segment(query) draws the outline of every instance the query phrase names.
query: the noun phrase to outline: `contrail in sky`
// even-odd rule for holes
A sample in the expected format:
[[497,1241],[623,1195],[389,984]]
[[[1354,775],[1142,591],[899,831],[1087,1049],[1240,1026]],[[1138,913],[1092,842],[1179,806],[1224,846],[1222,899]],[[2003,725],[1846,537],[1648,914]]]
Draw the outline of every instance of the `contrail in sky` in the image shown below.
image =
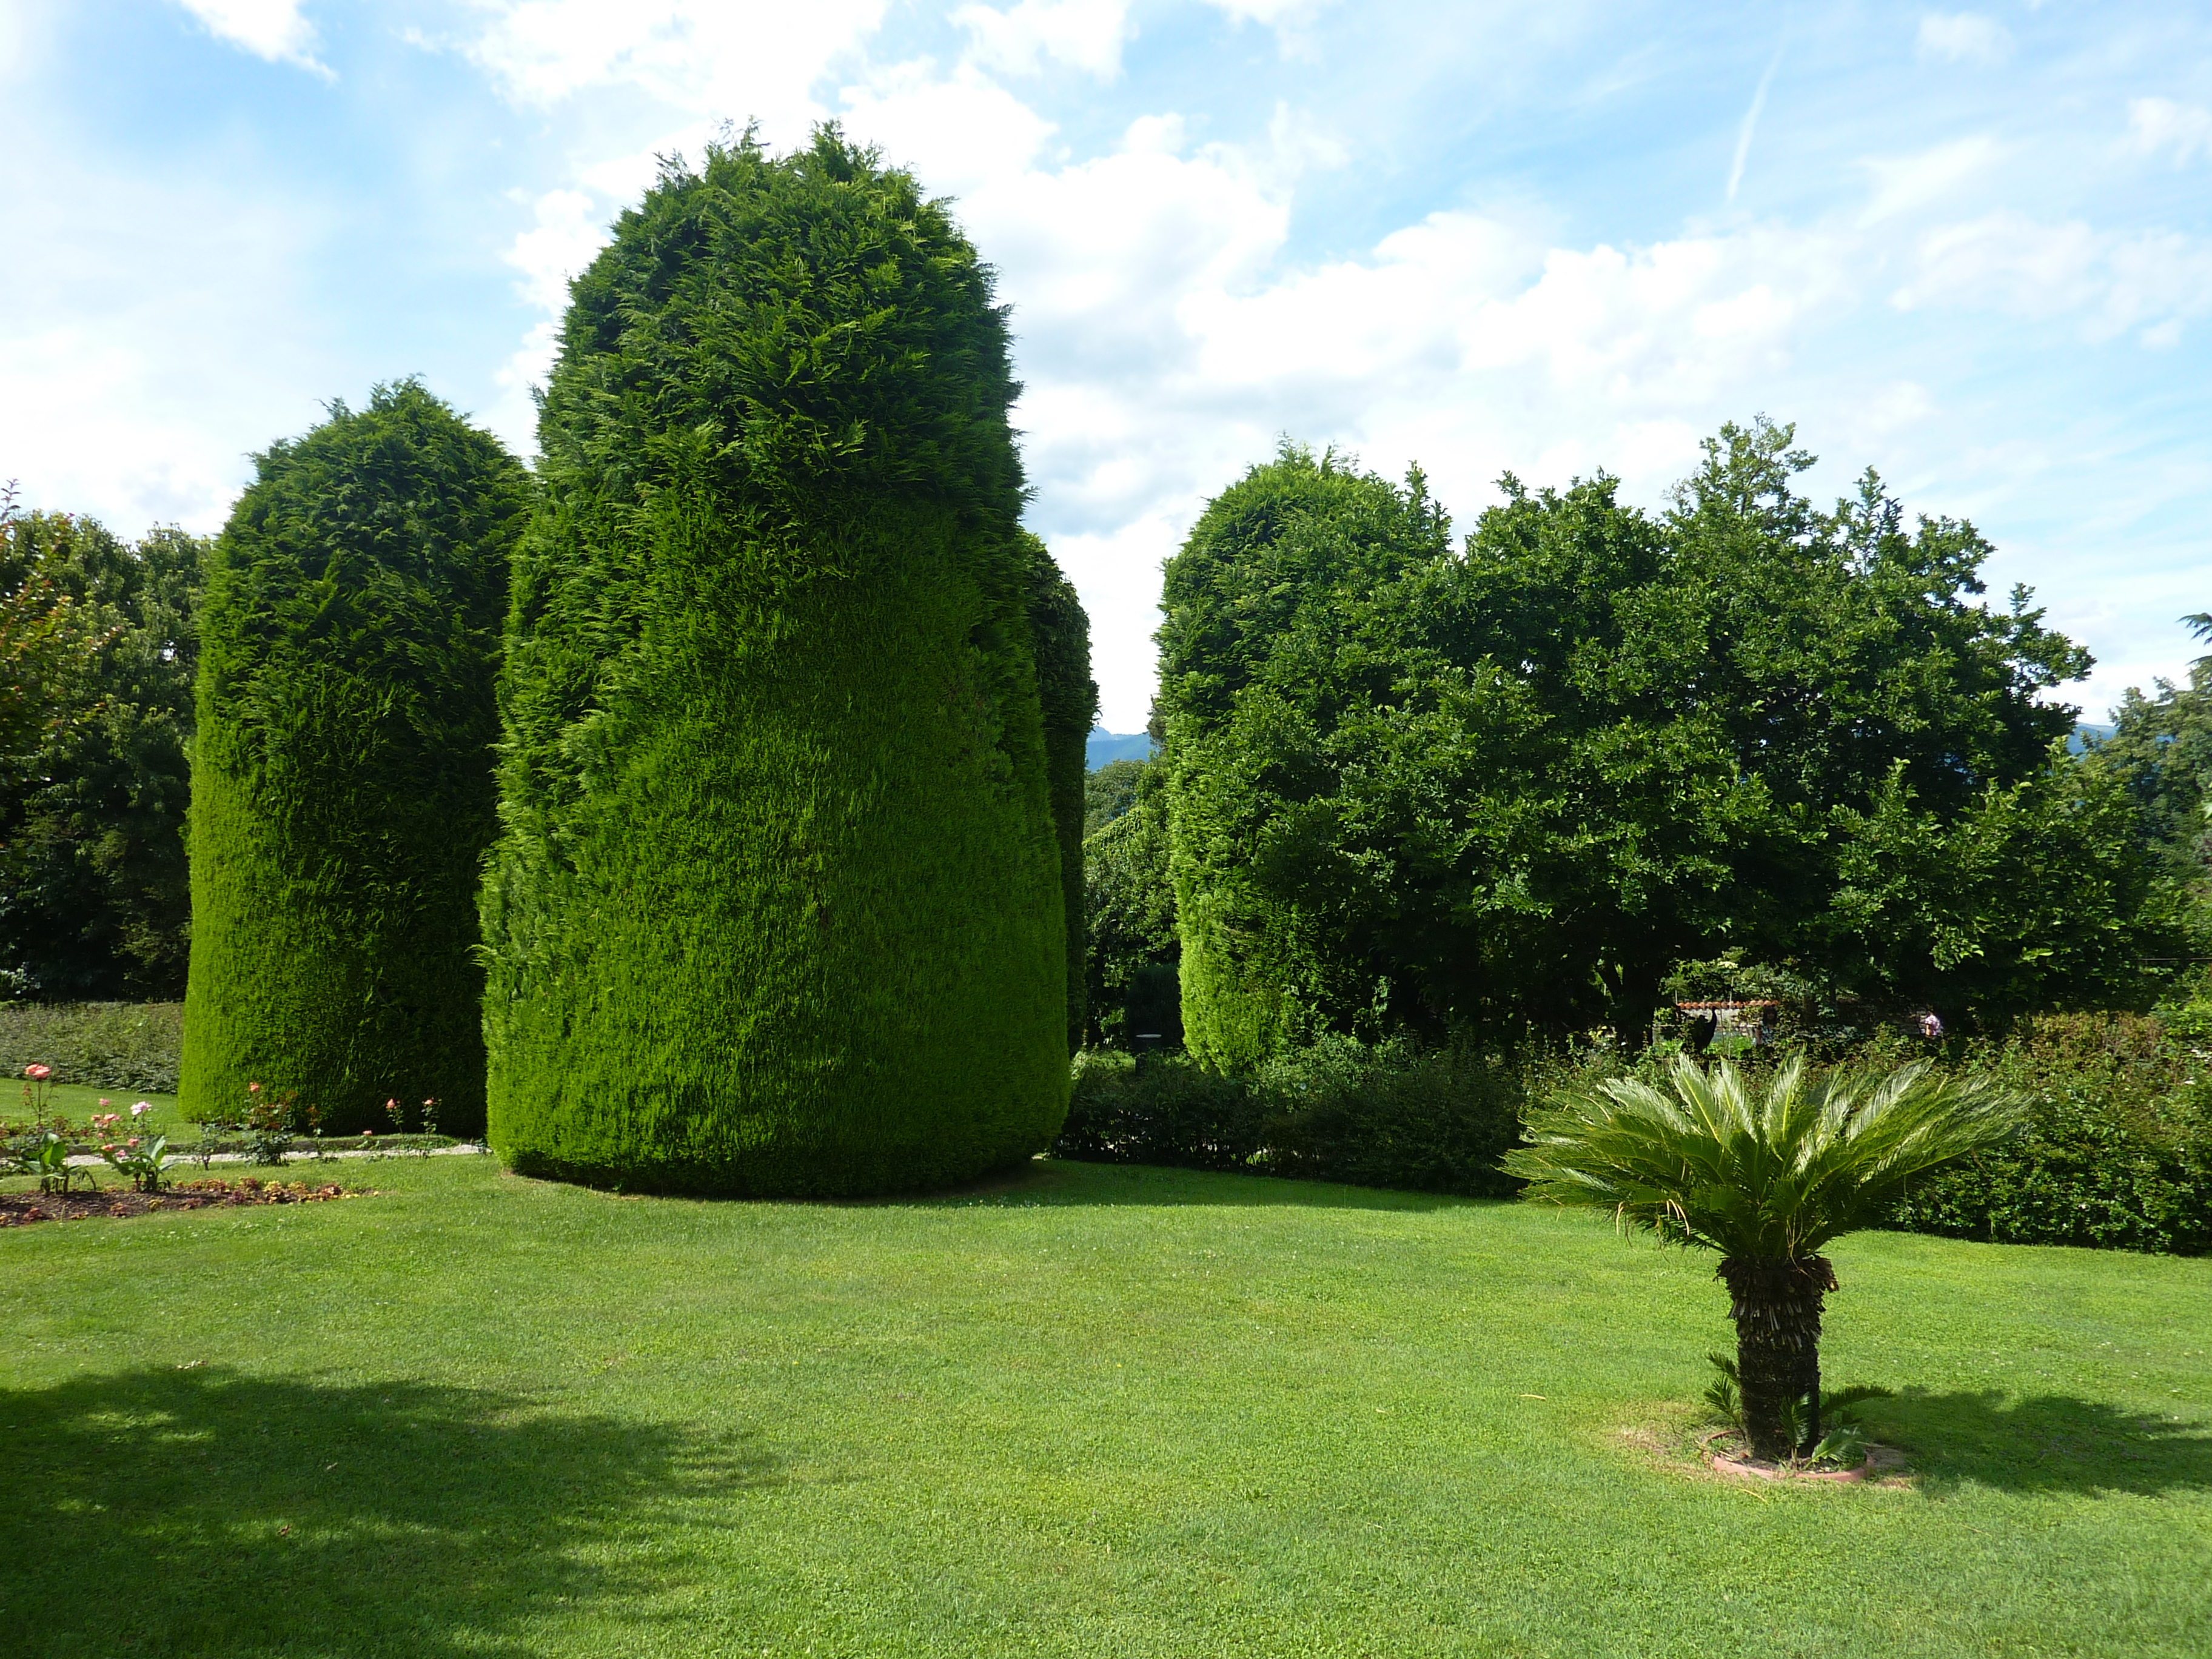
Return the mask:
[[1743,174],[1755,127],[1782,57],[1783,46],[1778,44],[1777,50],[1760,80],[1742,124],[1727,185],[1726,198],[1729,204],[1733,204]]

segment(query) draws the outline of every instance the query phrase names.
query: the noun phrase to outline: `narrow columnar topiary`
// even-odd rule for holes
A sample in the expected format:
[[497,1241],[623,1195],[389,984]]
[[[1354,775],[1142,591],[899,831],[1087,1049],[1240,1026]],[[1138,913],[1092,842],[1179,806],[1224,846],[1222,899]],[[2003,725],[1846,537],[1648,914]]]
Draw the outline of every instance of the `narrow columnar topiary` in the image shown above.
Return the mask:
[[1358,1028],[1344,1014],[1379,1000],[1374,975],[1331,938],[1340,919],[1327,896],[1297,902],[1267,877],[1293,870],[1332,802],[1304,806],[1303,821],[1279,811],[1277,798],[1313,770],[1312,756],[1284,768],[1285,728],[1312,722],[1294,703],[1376,677],[1378,663],[1345,629],[1379,588],[1441,550],[1441,519],[1424,494],[1285,442],[1273,462],[1255,467],[1210,502],[1164,571],[1157,714],[1166,738],[1158,760],[1168,823],[1180,950],[1179,982],[1184,1040],[1191,1054],[1212,1068],[1243,1073],[1328,1028]]
[[1030,536],[1031,582],[1029,617],[1042,703],[1043,738],[1053,815],[1059,843],[1063,904],[1066,919],[1068,1047],[1071,1055],[1080,1048],[1087,1021],[1085,839],[1088,738],[1097,715],[1098,690],[1091,677],[1088,617],[1075,591],[1041,541]]
[[503,686],[502,831],[484,890],[492,1140],[519,1170],[640,1188],[821,1194],[945,1185],[1024,1158],[1048,1145],[1066,1110],[1066,937],[1030,616],[1034,552],[1018,526],[1024,485],[1006,413],[1017,391],[991,277],[939,204],[827,130],[802,152],[772,159],[750,140],[710,149],[697,173],[672,165],[574,288],[540,422],[544,501],[519,560]]
[[325,1126],[341,1131],[382,1126],[384,1101],[438,1101],[441,1127],[466,1133],[483,1127],[484,1068],[475,896],[483,855],[495,832],[494,685],[512,548],[528,516],[529,477],[501,446],[411,381],[378,389],[362,411],[334,404],[326,423],[264,454],[209,562],[200,622],[197,738],[189,824],[192,924],[179,1096],[187,1115],[204,1117],[240,1108],[252,1082],[319,1109]]

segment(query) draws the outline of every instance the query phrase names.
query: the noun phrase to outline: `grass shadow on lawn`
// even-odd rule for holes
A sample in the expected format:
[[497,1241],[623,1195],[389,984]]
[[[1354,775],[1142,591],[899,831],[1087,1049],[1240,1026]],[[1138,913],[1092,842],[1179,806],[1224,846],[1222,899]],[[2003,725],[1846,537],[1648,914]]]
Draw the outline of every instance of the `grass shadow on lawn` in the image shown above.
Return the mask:
[[633,1547],[616,1554],[593,1547],[611,1538],[673,1528],[675,1511],[710,1492],[780,1485],[772,1462],[749,1444],[702,1445],[696,1437],[629,1420],[550,1413],[520,1395],[400,1382],[349,1387],[239,1376],[214,1368],[83,1377],[47,1389],[0,1392],[13,1477],[0,1530],[0,1620],[13,1655],[365,1653],[451,1656],[536,1652],[530,1620],[663,1590],[682,1565]]
[[934,1194],[897,1196],[848,1202],[957,1206],[985,1205],[1093,1206],[1132,1206],[1339,1208],[1425,1212],[1474,1206],[1495,1206],[1513,1200],[1353,1186],[1267,1175],[1054,1158],[1035,1161],[963,1188]]
[[1909,1389],[1868,1410],[1879,1438],[1894,1440],[1909,1451],[1923,1488],[1936,1495],[1970,1483],[2014,1492],[2154,1495],[2212,1486],[2212,1436],[2203,1424],[2128,1412],[2109,1403],[2059,1395],[2015,1398],[1998,1390],[1936,1394]]

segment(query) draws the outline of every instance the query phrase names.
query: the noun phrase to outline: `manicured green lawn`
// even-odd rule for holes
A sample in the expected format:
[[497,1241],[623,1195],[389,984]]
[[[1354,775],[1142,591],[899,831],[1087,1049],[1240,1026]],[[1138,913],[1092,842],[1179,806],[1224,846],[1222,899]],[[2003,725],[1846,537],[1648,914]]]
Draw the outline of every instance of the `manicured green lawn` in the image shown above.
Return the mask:
[[[49,1110],[58,1112],[77,1124],[102,1109],[123,1115],[127,1120],[131,1104],[143,1100],[154,1109],[144,1120],[152,1125],[155,1133],[167,1133],[173,1143],[180,1144],[199,1138],[199,1125],[179,1116],[174,1096],[73,1085],[51,1085],[46,1096]],[[23,1119],[31,1115],[22,1106],[21,1079],[0,1083],[0,1119]],[[103,1098],[109,1103],[104,1109],[100,1103]]]
[[11,1655],[2204,1655],[2212,1633],[2212,1263],[1862,1234],[1838,1245],[1827,1374],[1905,1389],[1877,1425],[1917,1455],[1914,1488],[1740,1488],[1676,1463],[1706,1350],[1729,1336],[1710,1261],[1623,1243],[1584,1220],[1531,1210],[1226,1176],[1053,1164],[994,1194],[871,1206],[714,1203],[616,1196],[517,1181],[484,1158],[349,1164],[374,1200],[28,1227],[0,1233],[0,1368],[10,1478],[0,1520],[0,1647]]

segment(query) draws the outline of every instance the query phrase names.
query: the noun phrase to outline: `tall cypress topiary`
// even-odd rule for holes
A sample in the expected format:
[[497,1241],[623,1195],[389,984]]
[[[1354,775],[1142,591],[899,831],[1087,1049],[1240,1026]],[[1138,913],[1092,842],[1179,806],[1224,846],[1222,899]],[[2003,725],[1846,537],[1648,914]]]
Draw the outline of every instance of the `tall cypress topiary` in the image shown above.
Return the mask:
[[1017,524],[1024,489],[1006,412],[1017,392],[990,276],[939,204],[827,129],[805,150],[774,160],[750,139],[709,149],[698,173],[672,166],[577,282],[540,422],[544,502],[519,562],[503,688],[503,834],[484,887],[492,1140],[518,1170],[666,1190],[826,1194],[945,1185],[1023,1158],[1048,1145],[1064,1114],[1067,1085],[1063,902],[1029,611],[1034,557]]
[[252,1081],[320,1109],[325,1126],[344,1132],[381,1125],[384,1101],[440,1102],[441,1128],[473,1133],[484,1122],[476,895],[483,854],[496,833],[495,681],[511,550],[528,517],[529,476],[494,438],[471,428],[417,383],[379,387],[362,411],[334,404],[326,423],[265,453],[211,555],[202,607],[190,844],[192,920],[180,1093],[185,1114],[200,1118],[237,1108]]
[[1070,1054],[1080,1048],[1087,1022],[1085,847],[1088,737],[1098,714],[1098,689],[1091,678],[1088,617],[1075,591],[1039,539],[1028,537],[1032,562],[1029,617],[1038,677],[1049,793],[1059,848],[1068,963],[1067,1027]]

